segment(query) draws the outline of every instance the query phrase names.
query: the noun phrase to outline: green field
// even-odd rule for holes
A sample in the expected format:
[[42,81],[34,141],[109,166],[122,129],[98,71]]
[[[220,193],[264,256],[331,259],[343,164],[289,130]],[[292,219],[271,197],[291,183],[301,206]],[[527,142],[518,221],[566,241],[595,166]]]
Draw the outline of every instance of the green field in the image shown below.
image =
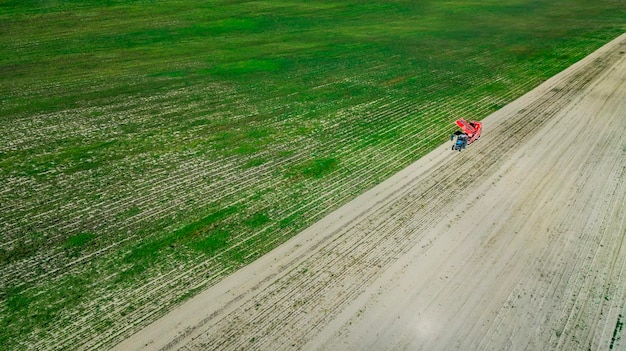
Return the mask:
[[88,349],[109,347],[190,297],[293,236],[317,220],[445,142],[459,116],[480,120],[626,31],[626,4],[622,1],[561,0],[411,1],[114,1],[0,1],[0,345],[6,350]]

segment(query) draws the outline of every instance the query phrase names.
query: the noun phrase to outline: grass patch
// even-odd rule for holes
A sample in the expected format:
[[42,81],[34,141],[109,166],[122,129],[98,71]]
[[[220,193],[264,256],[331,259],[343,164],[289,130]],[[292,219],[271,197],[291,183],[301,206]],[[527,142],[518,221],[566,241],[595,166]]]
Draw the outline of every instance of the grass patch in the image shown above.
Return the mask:
[[[136,263],[148,264],[157,259],[164,249],[177,247],[179,245],[195,241],[205,236],[210,237],[218,227],[219,224],[230,216],[238,212],[240,208],[236,206],[232,206],[226,208],[220,209],[198,220],[188,224],[179,229],[161,237],[143,242],[138,244],[127,253],[124,258],[124,262],[138,264]],[[217,238],[221,238],[225,236],[225,231],[218,231]],[[221,239],[216,240],[223,243]]]
[[270,221],[270,218],[266,211],[262,211],[264,212],[258,212],[248,219],[245,222],[247,226],[253,229],[261,227]]
[[231,235],[229,231],[221,229],[216,229],[203,233],[201,238],[197,238],[190,243],[191,247],[197,250],[210,255],[224,248],[227,242]]
[[262,158],[257,158],[250,160],[245,163],[244,168],[250,168],[259,166],[267,162],[267,160],[268,159],[260,157]]
[[232,78],[234,76],[262,72],[275,72],[281,69],[281,64],[279,60],[259,59],[251,59],[231,63],[219,64],[205,72],[220,76],[226,76]]
[[79,255],[82,249],[95,239],[95,234],[91,233],[79,233],[68,238],[65,242],[64,247],[66,251],[69,255],[74,257]]
[[288,171],[286,176],[293,177],[316,178],[320,178],[328,174],[334,170],[339,164],[339,160],[335,158],[314,158],[294,167],[289,171]]

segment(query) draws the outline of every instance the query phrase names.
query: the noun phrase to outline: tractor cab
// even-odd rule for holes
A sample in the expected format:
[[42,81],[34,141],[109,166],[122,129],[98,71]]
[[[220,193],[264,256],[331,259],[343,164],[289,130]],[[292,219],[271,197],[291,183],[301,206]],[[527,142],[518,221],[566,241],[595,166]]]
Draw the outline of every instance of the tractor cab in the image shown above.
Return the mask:
[[459,131],[451,135],[450,140],[454,142],[453,147],[452,145],[452,150],[456,150],[460,151],[466,148],[468,144],[468,135],[462,132]]

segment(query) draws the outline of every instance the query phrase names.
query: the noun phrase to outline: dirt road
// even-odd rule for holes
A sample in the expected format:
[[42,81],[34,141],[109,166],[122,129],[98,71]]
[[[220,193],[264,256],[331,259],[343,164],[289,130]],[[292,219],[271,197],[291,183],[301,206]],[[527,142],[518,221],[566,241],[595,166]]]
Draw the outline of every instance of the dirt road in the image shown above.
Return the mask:
[[337,211],[262,258],[204,292],[116,347],[121,350],[145,349],[226,350],[242,349],[277,350],[289,349],[350,350],[410,349],[415,350],[605,350],[626,348],[626,269],[626,33],[485,120],[482,138],[463,152],[452,152],[448,143]]

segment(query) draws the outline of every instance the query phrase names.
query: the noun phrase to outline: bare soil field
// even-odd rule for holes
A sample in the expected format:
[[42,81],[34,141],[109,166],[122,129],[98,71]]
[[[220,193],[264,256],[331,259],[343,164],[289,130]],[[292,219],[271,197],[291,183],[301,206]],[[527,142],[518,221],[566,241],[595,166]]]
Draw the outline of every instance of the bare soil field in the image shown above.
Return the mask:
[[482,138],[463,152],[452,152],[448,143],[333,213],[268,254],[216,284],[118,345],[116,349],[187,350],[283,349],[356,350],[408,349],[415,350],[596,350],[625,349],[626,293],[626,126],[626,33],[486,119]]

